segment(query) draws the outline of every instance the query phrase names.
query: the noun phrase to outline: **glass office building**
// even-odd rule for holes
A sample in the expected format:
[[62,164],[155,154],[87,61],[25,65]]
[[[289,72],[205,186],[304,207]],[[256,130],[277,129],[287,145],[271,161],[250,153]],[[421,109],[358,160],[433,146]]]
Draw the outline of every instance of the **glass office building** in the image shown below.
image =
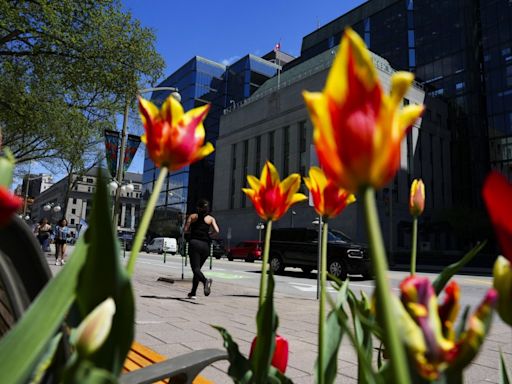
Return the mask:
[[413,71],[418,81],[426,87],[429,96],[441,98],[447,102],[449,107],[449,127],[452,137],[453,193],[461,207],[481,207],[480,189],[484,178],[490,168],[496,168],[512,178],[512,3],[508,0],[460,0],[456,1],[436,0],[370,0],[304,37],[302,42],[301,57],[284,67],[284,71],[338,44],[344,28],[349,25],[361,36],[372,51],[387,59],[394,68]]
[[[174,87],[178,89],[181,96],[181,103],[186,111],[210,102],[211,106],[210,111],[204,122],[206,134],[206,141],[210,142],[215,146],[219,131],[219,121],[224,109],[243,100],[248,97],[262,84],[277,73],[278,66],[271,61],[249,54],[228,66],[197,56],[193,58],[158,85],[158,87]],[[154,216],[149,231],[149,236],[178,236],[186,213],[194,210],[196,201],[202,197],[212,201],[215,153],[204,159],[178,171],[172,172],[168,176],[158,200]],[[144,207],[152,191],[159,172],[149,157],[146,150],[144,164],[142,206]],[[169,95],[171,91],[159,91],[153,93],[151,99],[155,104],[160,106]]]

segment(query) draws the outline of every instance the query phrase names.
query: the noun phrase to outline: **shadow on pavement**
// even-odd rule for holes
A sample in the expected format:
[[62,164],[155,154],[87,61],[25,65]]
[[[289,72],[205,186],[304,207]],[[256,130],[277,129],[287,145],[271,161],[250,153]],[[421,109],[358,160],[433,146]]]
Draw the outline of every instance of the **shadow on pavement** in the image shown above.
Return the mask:
[[192,304],[198,305],[202,303],[200,303],[195,301],[195,300],[182,297],[163,296],[149,295],[140,295],[141,298],[161,299],[166,300],[173,300],[185,302]]

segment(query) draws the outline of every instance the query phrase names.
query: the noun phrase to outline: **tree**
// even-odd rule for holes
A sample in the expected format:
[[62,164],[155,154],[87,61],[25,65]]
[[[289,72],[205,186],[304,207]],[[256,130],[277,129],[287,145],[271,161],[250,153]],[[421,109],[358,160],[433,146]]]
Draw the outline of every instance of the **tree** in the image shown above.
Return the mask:
[[58,157],[67,148],[76,144],[76,121],[87,121],[85,133],[90,132],[93,138],[107,125],[114,127],[115,114],[121,112],[126,101],[132,99],[140,85],[154,82],[160,76],[164,63],[154,48],[155,36],[151,30],[142,27],[131,15],[123,10],[118,0],[60,0],[0,0],[0,104],[0,125],[3,131],[3,145],[9,146],[20,163]]

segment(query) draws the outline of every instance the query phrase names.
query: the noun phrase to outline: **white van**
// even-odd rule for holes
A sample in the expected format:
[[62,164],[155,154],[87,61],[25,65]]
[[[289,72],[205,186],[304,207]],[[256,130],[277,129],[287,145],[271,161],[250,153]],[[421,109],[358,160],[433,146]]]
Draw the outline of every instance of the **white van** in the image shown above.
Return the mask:
[[150,243],[146,247],[148,253],[153,252],[159,253],[161,254],[165,252],[170,253],[174,255],[177,253],[177,240],[174,238],[162,237],[152,239]]

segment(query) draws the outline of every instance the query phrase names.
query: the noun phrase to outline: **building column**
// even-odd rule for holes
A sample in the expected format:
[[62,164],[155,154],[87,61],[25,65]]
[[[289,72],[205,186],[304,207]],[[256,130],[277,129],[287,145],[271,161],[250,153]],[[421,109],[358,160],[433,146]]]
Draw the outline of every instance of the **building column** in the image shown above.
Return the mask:
[[120,227],[124,227],[125,218],[126,212],[126,204],[122,204],[121,216]]
[[135,204],[132,204],[131,207],[131,221],[130,228],[133,229],[135,228]]
[[86,216],[87,206],[87,200],[83,200],[82,205],[81,215],[80,213],[81,218],[85,220]]

